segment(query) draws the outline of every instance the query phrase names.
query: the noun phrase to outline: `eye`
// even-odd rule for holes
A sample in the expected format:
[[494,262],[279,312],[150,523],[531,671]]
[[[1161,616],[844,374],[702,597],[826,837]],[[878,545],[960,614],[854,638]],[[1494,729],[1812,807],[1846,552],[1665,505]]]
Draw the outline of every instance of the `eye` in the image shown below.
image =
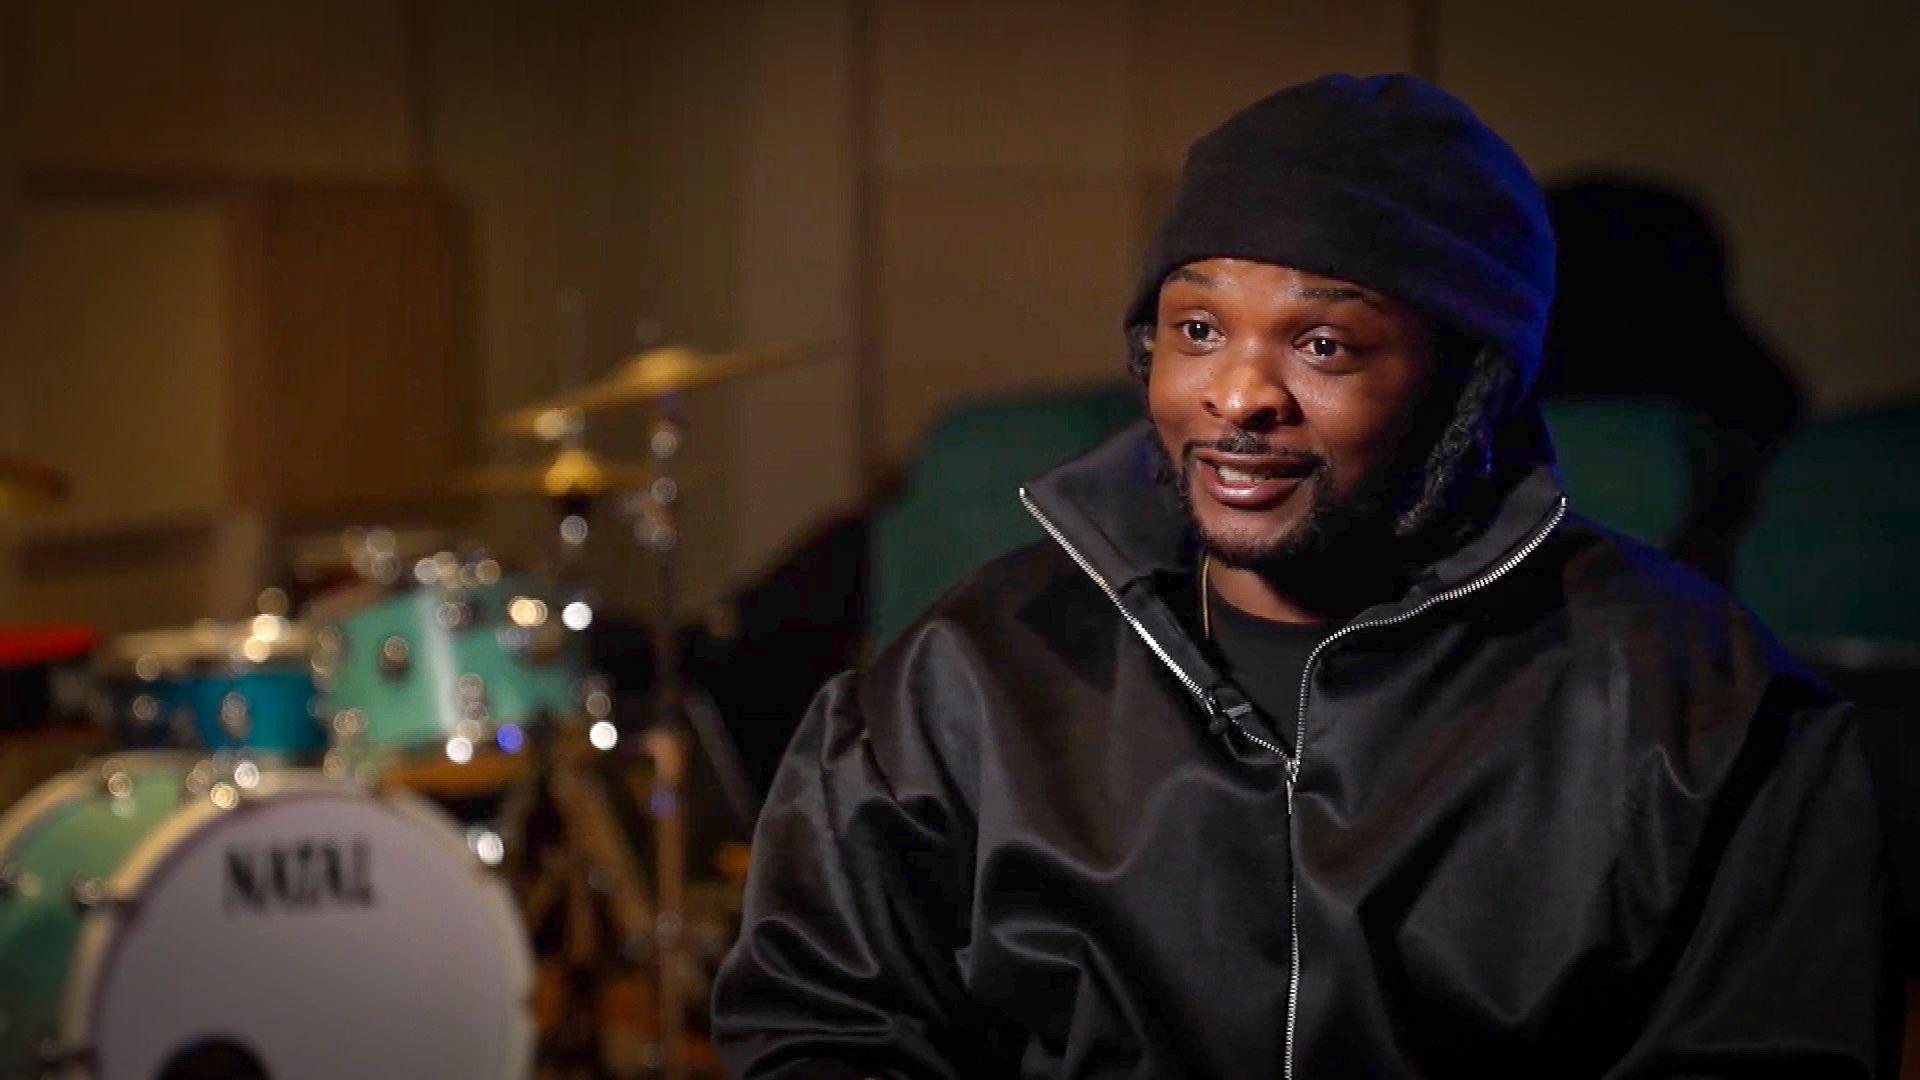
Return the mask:
[[1317,358],[1326,359],[1338,356],[1346,348],[1341,343],[1323,335],[1310,337],[1305,343],[1304,347],[1309,354]]
[[1222,336],[1217,328],[1205,321],[1194,319],[1185,319],[1174,322],[1174,331],[1186,343],[1194,345],[1210,345],[1218,343]]

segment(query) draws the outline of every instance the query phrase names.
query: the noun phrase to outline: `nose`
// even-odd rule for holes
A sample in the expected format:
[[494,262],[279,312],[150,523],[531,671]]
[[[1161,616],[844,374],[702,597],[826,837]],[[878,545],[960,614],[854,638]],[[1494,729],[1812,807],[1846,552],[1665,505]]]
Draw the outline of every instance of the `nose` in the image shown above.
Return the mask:
[[1298,420],[1298,404],[1268,356],[1244,350],[1236,355],[1222,357],[1205,395],[1205,406],[1208,412],[1242,431],[1265,432]]

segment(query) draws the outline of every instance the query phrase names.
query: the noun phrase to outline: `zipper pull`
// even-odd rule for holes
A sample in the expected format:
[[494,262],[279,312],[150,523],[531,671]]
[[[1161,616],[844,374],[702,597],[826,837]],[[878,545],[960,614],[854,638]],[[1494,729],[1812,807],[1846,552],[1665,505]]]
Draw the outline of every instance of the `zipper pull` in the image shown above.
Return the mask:
[[1241,721],[1253,711],[1253,706],[1231,684],[1223,683],[1204,693],[1204,700],[1209,716],[1208,730],[1210,735],[1221,736],[1230,724],[1238,727]]

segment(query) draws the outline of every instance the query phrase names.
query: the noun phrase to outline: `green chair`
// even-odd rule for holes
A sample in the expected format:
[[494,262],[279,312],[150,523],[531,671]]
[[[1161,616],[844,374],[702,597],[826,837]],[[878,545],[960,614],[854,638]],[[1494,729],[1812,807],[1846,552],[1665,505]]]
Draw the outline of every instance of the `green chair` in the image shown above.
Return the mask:
[[974,401],[948,411],[929,429],[898,497],[874,518],[871,642],[885,644],[966,573],[994,557],[1044,535],[1017,499],[1018,486],[1057,464],[1086,451],[1142,415],[1139,389],[1131,384]]
[[1543,407],[1572,509],[1653,547],[1665,549],[1675,539],[1687,513],[1691,490],[1693,464],[1710,433],[1706,420],[1680,405],[1641,399],[1592,398],[1549,402]]
[[1809,424],[1786,442],[1770,471],[1760,512],[1739,551],[1735,579],[1737,593],[1784,639],[1828,653],[1839,643],[1882,644],[1911,655],[1920,638],[1920,460],[1920,401],[1842,416]]

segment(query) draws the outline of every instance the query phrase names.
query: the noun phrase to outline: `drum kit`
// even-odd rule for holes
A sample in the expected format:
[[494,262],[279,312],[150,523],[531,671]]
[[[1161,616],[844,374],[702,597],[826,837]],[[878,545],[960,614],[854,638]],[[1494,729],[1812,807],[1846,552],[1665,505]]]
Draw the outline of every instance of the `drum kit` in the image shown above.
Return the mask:
[[[716,355],[663,346],[634,357],[600,383],[505,417],[500,430],[549,443],[549,459],[534,468],[484,470],[467,477],[469,495],[544,497],[556,512],[554,558],[545,574],[516,572],[480,549],[433,548],[436,536],[353,529],[334,544],[341,580],[292,611],[287,592],[269,587],[251,618],[111,638],[93,657],[93,706],[109,751],[45,782],[0,815],[0,1077],[288,1077],[685,1076],[714,1070],[697,1032],[711,966],[728,941],[744,853],[721,852],[735,882],[690,882],[688,774],[698,761],[736,820],[751,813],[751,799],[712,710],[680,679],[673,622],[681,490],[673,465],[686,443],[681,394],[819,354],[792,347]],[[616,689],[588,663],[593,596],[579,581],[585,516],[602,500],[624,510],[657,575],[651,680],[637,709],[616,709]],[[607,463],[583,445],[588,413],[650,407],[646,463]],[[49,469],[0,459],[0,512],[57,501],[65,483]]]

